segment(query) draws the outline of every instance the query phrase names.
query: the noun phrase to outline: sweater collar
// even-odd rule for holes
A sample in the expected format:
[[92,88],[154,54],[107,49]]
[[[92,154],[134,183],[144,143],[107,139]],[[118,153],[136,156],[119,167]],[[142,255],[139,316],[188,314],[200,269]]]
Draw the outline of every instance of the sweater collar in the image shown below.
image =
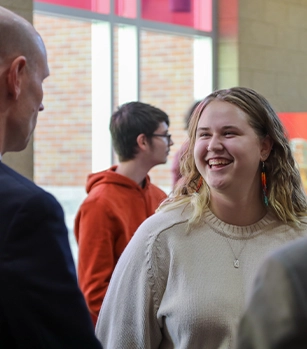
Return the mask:
[[204,219],[207,224],[215,231],[220,234],[226,237],[241,238],[248,237],[252,235],[257,235],[263,232],[264,228],[266,231],[270,225],[276,225],[276,218],[272,212],[268,211],[266,215],[261,219],[257,222],[251,225],[245,226],[238,226],[229,224],[224,222],[215,216],[209,208],[207,208],[204,215]]

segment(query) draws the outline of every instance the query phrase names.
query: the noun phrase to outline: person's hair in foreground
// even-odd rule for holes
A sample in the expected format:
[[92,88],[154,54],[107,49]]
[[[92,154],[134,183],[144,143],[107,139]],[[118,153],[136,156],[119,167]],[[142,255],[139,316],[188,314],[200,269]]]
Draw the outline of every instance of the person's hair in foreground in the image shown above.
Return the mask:
[[119,161],[127,161],[133,159],[138,152],[137,137],[141,134],[145,134],[149,141],[150,141],[153,134],[159,126],[160,123],[165,122],[169,127],[169,120],[168,116],[164,111],[149,104],[138,102],[130,102],[122,105],[112,114],[110,124],[110,130],[115,151],[119,157]]
[[[189,135],[189,145],[182,157],[180,166],[183,177],[176,187],[173,194],[170,198],[166,199],[159,209],[170,209],[180,205],[185,202],[191,204],[193,208],[193,214],[189,220],[189,224],[197,222],[200,218],[205,208],[209,206],[210,198],[210,193],[209,188],[201,176],[195,164],[193,152],[196,139],[196,131],[199,119],[203,111],[209,103],[215,100],[224,101],[232,104],[236,106],[246,113],[250,125],[261,140],[268,135],[273,140],[273,147],[267,160],[265,161],[268,193],[268,204],[273,210],[281,221],[299,223],[302,217],[306,216],[307,206],[306,198],[301,180],[300,174],[291,150],[289,142],[284,128],[279,118],[267,100],[252,89],[241,87],[234,87],[234,88],[219,90],[215,91],[206,97],[195,109],[190,122],[188,131]],[[260,169],[263,164],[259,163]]]

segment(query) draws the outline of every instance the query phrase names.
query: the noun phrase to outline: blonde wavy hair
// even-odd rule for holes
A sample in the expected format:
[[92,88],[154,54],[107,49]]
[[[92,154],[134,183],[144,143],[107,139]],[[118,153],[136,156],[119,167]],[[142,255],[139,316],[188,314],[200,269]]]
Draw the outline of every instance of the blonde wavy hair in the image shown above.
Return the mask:
[[[260,139],[270,136],[273,141],[273,147],[269,156],[266,161],[268,196],[270,208],[274,211],[279,219],[284,222],[292,222],[298,225],[307,214],[307,202],[298,167],[294,159],[286,133],[280,120],[268,101],[262,96],[253,90],[248,88],[240,87],[235,87],[228,89],[224,89],[215,91],[202,100],[194,111],[191,118],[188,130],[188,145],[180,161],[180,169],[182,177],[176,185],[173,192],[161,205],[158,209],[171,209],[186,204],[190,204],[192,208],[192,213],[188,224],[193,224],[199,221],[204,210],[210,204],[210,190],[207,184],[204,180],[196,167],[193,152],[196,139],[196,130],[201,114],[208,104],[214,100],[224,101],[232,104],[238,107],[248,115],[248,122]],[[259,186],[261,189],[261,180],[259,175]]]

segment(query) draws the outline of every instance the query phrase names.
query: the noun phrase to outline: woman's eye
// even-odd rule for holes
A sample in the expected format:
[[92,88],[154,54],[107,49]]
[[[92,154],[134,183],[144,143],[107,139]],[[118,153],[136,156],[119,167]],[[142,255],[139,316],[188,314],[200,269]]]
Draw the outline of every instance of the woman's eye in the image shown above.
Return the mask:
[[200,132],[199,137],[208,137],[211,135],[208,133],[201,133]]
[[231,136],[235,135],[235,133],[231,131],[227,131],[226,133],[225,131],[225,136]]

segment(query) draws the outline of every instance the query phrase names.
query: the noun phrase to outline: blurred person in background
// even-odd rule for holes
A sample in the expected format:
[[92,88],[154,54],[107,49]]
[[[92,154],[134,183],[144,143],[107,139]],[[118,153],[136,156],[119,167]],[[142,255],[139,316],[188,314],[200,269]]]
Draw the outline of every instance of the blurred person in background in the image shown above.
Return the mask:
[[303,349],[307,348],[307,239],[300,239],[300,240],[289,243],[268,256],[259,271],[253,287],[252,294],[243,315],[239,328],[237,349]]
[[[182,177],[180,171],[180,161],[183,154],[187,148],[188,144],[186,140],[175,154],[173,160],[171,169],[172,177],[172,188],[174,189],[176,184],[181,177]],[[186,114],[184,120],[185,126],[184,130],[188,130],[190,120],[193,113],[197,106],[199,105],[200,101],[196,101],[190,108]]]

